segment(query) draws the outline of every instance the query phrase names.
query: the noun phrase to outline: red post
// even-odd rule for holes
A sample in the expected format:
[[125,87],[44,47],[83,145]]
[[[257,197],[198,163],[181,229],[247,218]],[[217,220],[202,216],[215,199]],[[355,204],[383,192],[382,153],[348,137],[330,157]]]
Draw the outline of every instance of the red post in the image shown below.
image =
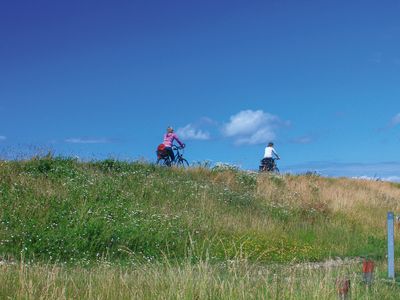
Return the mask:
[[350,279],[346,278],[338,278],[336,281],[336,286],[338,294],[340,300],[345,300],[349,299],[350,295]]
[[367,284],[371,284],[373,279],[374,263],[373,261],[368,259],[364,259],[362,269],[364,282]]

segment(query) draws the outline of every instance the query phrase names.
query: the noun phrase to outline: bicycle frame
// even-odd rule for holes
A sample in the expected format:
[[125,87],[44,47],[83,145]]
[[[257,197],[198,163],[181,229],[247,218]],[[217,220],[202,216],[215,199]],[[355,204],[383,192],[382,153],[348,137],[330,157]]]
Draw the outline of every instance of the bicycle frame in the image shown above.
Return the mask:
[[277,158],[270,158],[272,159],[270,165],[267,164],[264,160],[264,159],[261,160],[261,164],[259,168],[259,171],[262,172],[272,172],[279,173],[279,170],[276,163]]
[[184,148],[176,145],[172,145],[172,150],[174,151],[174,155],[175,157],[174,161],[171,161],[171,159],[169,155],[161,158],[157,160],[157,164],[160,164],[160,162],[162,162],[161,164],[163,164],[167,166],[172,166],[172,165],[188,167],[189,165],[187,161],[183,156],[183,151],[179,151],[183,149]]
[[[183,159],[183,147],[179,147],[175,145],[173,145],[172,150],[175,151],[175,160],[174,160],[175,162],[180,160]],[[182,153],[179,151],[182,150]]]

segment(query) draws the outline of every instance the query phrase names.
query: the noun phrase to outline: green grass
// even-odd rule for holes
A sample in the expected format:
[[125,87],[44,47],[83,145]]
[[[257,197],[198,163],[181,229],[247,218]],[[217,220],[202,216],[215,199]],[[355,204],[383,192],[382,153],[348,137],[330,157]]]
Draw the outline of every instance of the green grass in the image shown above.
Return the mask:
[[[339,278],[351,279],[351,293],[353,299],[397,299],[400,291],[398,284],[386,281],[386,235],[385,220],[387,211],[400,211],[400,185],[396,184],[319,177],[313,174],[276,176],[244,172],[228,166],[213,168],[202,166],[186,170],[162,168],[147,163],[110,160],[82,162],[69,158],[46,156],[24,161],[0,161],[0,299],[266,299],[338,299],[335,281]],[[362,282],[360,257],[373,258],[377,263],[374,284],[368,287]],[[328,260],[335,257],[357,258],[344,264],[321,267],[308,263]],[[397,254],[400,249],[400,245],[395,243]],[[396,240],[400,237],[396,228]]]
[[[89,263],[105,259],[112,262],[147,261],[158,261],[163,258],[180,259],[187,257],[189,249],[194,260],[209,258],[216,261],[235,258],[238,254],[254,262],[318,261],[332,257],[369,256],[380,258],[385,256],[385,232],[383,228],[369,227],[345,213],[328,209],[320,198],[314,176],[302,176],[312,187],[307,201],[299,205],[290,205],[287,201],[290,181],[298,180],[293,177],[284,178],[262,177],[230,168],[218,168],[214,169],[198,168],[187,170],[160,168],[153,165],[137,162],[132,163],[110,160],[83,163],[67,158],[44,157],[25,161],[0,162],[0,256],[19,258],[22,254],[26,260],[67,263]],[[275,192],[267,197],[256,191],[261,180]],[[336,184],[329,179],[327,184]],[[379,217],[384,221],[385,215]]]

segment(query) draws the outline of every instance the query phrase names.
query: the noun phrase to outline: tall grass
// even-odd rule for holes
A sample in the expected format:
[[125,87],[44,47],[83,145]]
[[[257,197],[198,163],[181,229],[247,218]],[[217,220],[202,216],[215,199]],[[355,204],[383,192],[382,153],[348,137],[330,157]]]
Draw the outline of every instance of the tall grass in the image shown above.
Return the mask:
[[[228,299],[339,299],[336,284],[337,279],[349,279],[351,284],[350,292],[353,299],[398,299],[400,288],[397,284],[383,281],[376,277],[372,285],[366,286],[362,280],[360,263],[354,261],[338,266],[333,265],[322,267],[302,265],[293,266],[271,265],[262,265],[251,263],[245,260],[236,259],[217,264],[204,260],[198,262],[194,264],[189,260],[177,264],[169,261],[162,263],[141,264],[130,267],[125,267],[103,264],[89,268],[59,266],[55,265],[18,265],[0,266],[0,299],[7,299]],[[384,266],[378,265],[377,273],[381,272]]]

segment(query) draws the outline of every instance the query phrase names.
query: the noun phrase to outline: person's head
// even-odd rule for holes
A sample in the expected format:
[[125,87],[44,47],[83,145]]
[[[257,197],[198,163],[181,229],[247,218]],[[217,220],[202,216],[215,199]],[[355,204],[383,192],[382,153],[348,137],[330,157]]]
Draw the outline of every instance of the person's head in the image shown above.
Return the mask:
[[167,127],[167,133],[173,133],[174,131],[173,127],[172,126],[168,126],[170,127]]
[[274,145],[274,143],[273,142],[269,142],[268,145],[268,147],[273,147]]

